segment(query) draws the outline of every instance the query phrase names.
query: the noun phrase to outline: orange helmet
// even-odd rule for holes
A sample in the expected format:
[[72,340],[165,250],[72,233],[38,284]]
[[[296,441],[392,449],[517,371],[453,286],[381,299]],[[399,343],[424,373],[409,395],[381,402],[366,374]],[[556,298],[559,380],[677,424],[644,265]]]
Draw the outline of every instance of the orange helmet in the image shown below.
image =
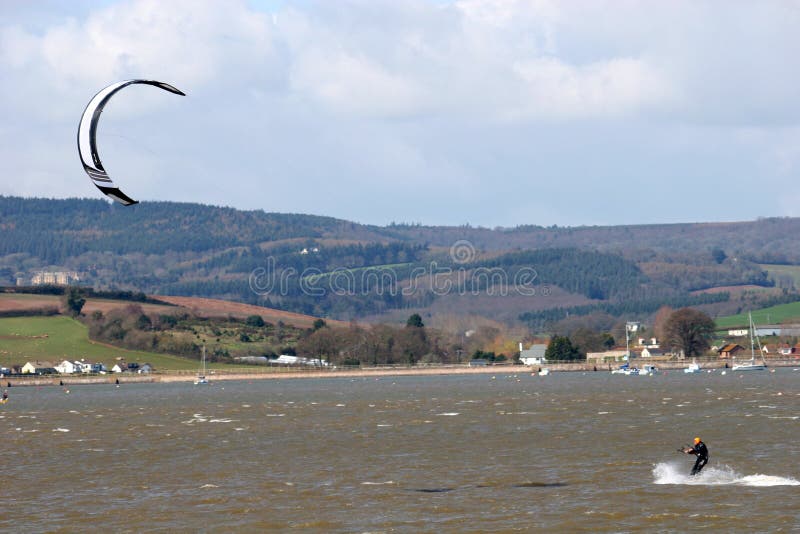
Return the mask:
[[694,443],[696,444],[702,441],[701,440],[699,437],[695,437],[694,439]]

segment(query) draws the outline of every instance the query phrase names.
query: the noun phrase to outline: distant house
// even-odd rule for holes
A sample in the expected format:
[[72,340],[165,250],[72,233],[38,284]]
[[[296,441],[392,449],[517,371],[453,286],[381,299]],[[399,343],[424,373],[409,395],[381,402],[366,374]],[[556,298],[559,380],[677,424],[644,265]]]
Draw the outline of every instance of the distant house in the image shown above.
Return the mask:
[[638,338],[638,346],[643,347],[654,349],[660,349],[660,344],[656,338]]
[[748,335],[749,333],[749,329],[729,329],[728,332],[728,336],[735,337],[743,337]]
[[118,373],[127,372],[128,370],[127,364],[123,362],[117,362],[110,370],[114,373]]
[[154,370],[152,366],[148,363],[145,363],[140,366],[139,367],[137,371],[140,374],[150,374]]
[[280,355],[277,359],[269,360],[269,364],[286,365],[298,365],[321,366],[326,367],[330,363],[324,360],[309,358],[301,357],[290,355]]
[[520,361],[525,365],[541,365],[546,362],[545,355],[547,348],[547,344],[533,344],[527,349],[523,349],[522,343],[520,343]]
[[79,281],[80,279],[79,275],[75,272],[71,271],[59,271],[55,272],[49,271],[40,271],[35,273],[31,278],[31,284],[35,286],[40,285],[67,285],[74,281]]
[[76,371],[74,372],[81,373],[91,373],[92,367],[93,364],[84,360],[79,361],[74,361],[73,364],[75,365]]
[[140,366],[141,365],[135,362],[132,362],[127,364],[127,370],[131,372],[136,372],[139,368]]
[[56,371],[61,374],[71,374],[79,372],[77,366],[76,368],[75,362],[67,361],[69,360],[65,360],[55,366]]
[[727,344],[717,350],[720,358],[725,359],[730,359],[734,357],[746,349],[738,344]]
[[793,346],[786,344],[782,344],[776,349],[776,354],[782,356],[793,356],[797,357],[800,353],[800,344]]
[[75,372],[86,373],[98,373],[107,371],[103,363],[96,363],[88,362],[82,359],[83,360],[72,362],[75,364],[76,370]]
[[34,362],[28,362],[22,367],[21,372],[23,374],[36,374],[40,375],[47,374],[55,374],[58,372],[55,367],[55,365],[49,362],[41,362],[38,361]]
[[618,349],[616,350],[611,350],[600,352],[591,352],[587,353],[587,361],[602,362],[607,362],[626,361],[628,352],[623,349]]
[[641,352],[641,358],[652,358],[666,356],[668,355],[667,351],[662,350],[658,348],[651,348],[645,347]]

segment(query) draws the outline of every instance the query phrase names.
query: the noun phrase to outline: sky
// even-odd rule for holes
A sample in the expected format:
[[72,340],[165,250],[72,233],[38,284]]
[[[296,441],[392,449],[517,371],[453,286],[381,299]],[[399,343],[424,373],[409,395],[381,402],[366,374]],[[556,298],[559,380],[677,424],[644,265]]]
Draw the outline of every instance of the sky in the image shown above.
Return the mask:
[[562,226],[751,220],[759,217],[800,216],[800,1],[472,0],[404,0],[204,1],[200,0],[54,1],[2,0],[0,14],[0,195],[102,198],[83,171],[76,146],[77,123],[89,99],[108,84],[134,77],[164,81],[186,92],[185,98],[146,85],[128,86],[106,106],[98,131],[99,152],[108,173],[126,194],[142,202],[158,200],[201,203],[274,212],[326,215],[367,224],[409,223],[501,227],[523,225]]

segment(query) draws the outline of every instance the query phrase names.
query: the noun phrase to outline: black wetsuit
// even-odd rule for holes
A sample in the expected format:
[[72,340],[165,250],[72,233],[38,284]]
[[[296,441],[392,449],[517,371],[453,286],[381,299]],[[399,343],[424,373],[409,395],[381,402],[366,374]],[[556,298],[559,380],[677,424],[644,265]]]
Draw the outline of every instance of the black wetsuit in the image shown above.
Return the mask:
[[695,475],[699,473],[707,463],[709,458],[708,450],[705,444],[701,441],[692,447],[688,454],[693,454],[698,456],[690,474],[691,475]]

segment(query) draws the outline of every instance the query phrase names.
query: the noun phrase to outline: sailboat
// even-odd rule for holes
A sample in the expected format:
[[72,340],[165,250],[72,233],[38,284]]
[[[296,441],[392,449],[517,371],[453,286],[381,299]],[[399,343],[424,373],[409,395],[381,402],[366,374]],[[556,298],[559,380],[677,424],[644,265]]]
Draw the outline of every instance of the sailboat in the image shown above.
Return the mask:
[[[762,371],[767,369],[763,359],[763,354],[759,339],[755,333],[755,329],[751,314],[749,312],[749,328],[751,351],[751,360],[732,365],[732,371]],[[761,363],[756,363],[755,354],[755,345],[758,344],[758,350],[761,355]],[[754,335],[755,337],[755,344],[754,341]]]
[[206,356],[205,345],[203,345],[202,350],[201,368],[200,369],[197,377],[194,383],[196,385],[205,385],[209,384],[209,382],[205,375],[206,375]]

